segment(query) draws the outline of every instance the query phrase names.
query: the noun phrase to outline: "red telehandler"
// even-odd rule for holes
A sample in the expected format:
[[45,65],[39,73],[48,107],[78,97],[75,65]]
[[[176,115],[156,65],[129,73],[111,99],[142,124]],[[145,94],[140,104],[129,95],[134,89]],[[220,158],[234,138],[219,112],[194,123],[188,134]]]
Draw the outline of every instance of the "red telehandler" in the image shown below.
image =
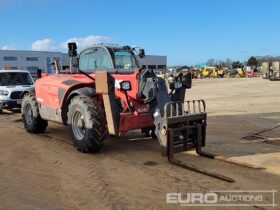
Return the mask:
[[231,178],[212,172],[207,171],[179,161],[174,158],[174,153],[194,149],[200,155],[215,159],[215,155],[201,151],[201,147],[205,147],[206,131],[206,115],[204,100],[190,101],[185,101],[185,91],[192,86],[192,74],[187,72],[179,74],[170,85],[169,92],[164,79],[157,77],[153,71],[141,68],[135,53],[141,58],[145,56],[145,50],[128,46],[102,45],[96,45],[84,50],[78,55],[76,43],[69,43],[70,73],[61,73],[57,70],[55,74],[43,76],[36,81],[35,87],[23,92],[22,111],[22,118],[26,130],[31,133],[41,133],[45,131],[48,125],[48,121],[58,122],[68,126],[74,146],[81,152],[93,152],[99,150],[107,133],[118,137],[124,135],[127,130],[140,129],[157,137],[159,141],[163,155],[168,156],[168,160],[173,164],[223,180],[233,182]]

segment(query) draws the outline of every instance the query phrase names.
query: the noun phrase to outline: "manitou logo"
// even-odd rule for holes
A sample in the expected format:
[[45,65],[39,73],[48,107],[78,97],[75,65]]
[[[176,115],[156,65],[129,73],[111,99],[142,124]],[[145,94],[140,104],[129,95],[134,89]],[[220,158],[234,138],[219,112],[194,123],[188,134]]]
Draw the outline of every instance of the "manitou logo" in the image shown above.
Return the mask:
[[140,113],[145,113],[149,111],[149,108],[147,106],[143,106],[139,108],[137,108],[137,112]]
[[167,193],[166,196],[166,202],[170,204],[176,204],[178,203],[183,205],[186,204],[216,204],[218,201],[218,195],[215,193],[188,193],[184,194],[180,193]]

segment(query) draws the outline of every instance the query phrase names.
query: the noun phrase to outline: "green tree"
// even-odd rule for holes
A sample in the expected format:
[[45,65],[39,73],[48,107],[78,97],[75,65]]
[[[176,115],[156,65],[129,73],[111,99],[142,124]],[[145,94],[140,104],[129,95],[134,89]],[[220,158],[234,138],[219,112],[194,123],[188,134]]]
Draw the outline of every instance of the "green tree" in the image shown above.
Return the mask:
[[241,61],[234,61],[236,62],[232,62],[232,68],[241,68],[242,67],[242,63],[239,62]]
[[257,67],[258,63],[257,59],[254,57],[252,56],[248,59],[247,64],[248,66],[252,66]]

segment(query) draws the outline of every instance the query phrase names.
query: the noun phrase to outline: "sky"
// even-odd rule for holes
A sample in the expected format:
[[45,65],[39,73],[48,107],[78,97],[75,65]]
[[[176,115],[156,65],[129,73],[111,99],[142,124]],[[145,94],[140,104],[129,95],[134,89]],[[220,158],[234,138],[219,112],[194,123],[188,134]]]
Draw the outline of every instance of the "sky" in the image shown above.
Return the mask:
[[223,60],[227,58],[243,61],[252,56],[272,55],[273,56],[280,55],[280,0],[144,0],[138,1],[130,0],[5,0],[0,0],[0,49],[37,50],[66,51],[66,45],[68,41],[77,41],[80,50],[96,43],[111,43],[144,47],[147,54],[168,56],[168,65],[194,65],[212,58],[216,60]]

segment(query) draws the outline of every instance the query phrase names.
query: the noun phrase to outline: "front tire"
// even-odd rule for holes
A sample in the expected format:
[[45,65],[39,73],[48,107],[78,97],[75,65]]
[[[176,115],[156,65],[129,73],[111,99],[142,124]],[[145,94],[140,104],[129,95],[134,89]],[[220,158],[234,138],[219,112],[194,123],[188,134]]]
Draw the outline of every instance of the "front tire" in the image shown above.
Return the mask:
[[47,121],[42,119],[40,115],[39,110],[38,104],[35,97],[34,96],[30,94],[26,94],[23,98],[22,102],[22,106],[21,110],[22,114],[22,118],[24,125],[25,129],[30,133],[43,133],[46,129],[48,125],[48,123]]
[[104,138],[106,134],[105,117],[104,111],[95,100],[88,97],[80,96],[75,96],[71,101],[69,107],[68,118],[68,122],[70,129],[71,137],[73,142],[73,146],[78,150],[82,152],[96,152],[102,147]]
[[142,131],[142,133],[144,133],[146,137],[152,137],[153,139],[157,139],[157,137],[155,133],[155,129],[153,128],[154,129],[147,128],[143,128]]

